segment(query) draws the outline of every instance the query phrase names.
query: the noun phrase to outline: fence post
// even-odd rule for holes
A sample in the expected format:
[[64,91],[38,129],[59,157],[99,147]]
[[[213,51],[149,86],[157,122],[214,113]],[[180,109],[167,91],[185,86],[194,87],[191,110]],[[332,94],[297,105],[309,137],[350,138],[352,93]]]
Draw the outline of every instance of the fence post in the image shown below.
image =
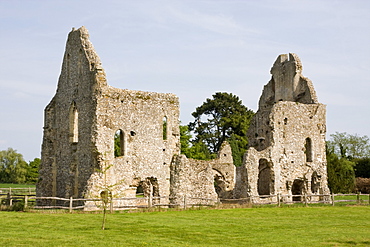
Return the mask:
[[148,207],[151,208],[152,206],[152,193],[150,193],[148,199]]
[[28,190],[29,188],[29,195],[31,195],[31,188],[29,186]]
[[336,205],[335,204],[335,202],[334,193],[331,194],[332,200],[332,206]]
[[186,193],[184,196],[184,209],[186,209],[187,200],[186,197]]
[[7,196],[9,201],[9,205],[11,208],[13,201],[13,200],[11,196],[11,192],[10,194],[9,192]]
[[24,208],[27,208],[28,200],[28,195],[25,195],[24,202]]
[[357,192],[357,201],[356,199],[358,205],[359,203],[360,205],[360,192]]
[[279,208],[280,206],[280,193],[277,193],[277,202]]
[[306,208],[308,205],[307,199],[307,195],[308,194],[304,193],[304,199]]
[[71,214],[72,210],[73,202],[73,198],[71,197],[70,196],[69,207],[69,211]]
[[12,192],[12,188],[10,186],[9,190],[9,194],[11,197]]
[[113,211],[113,198],[111,198],[110,201],[110,212],[112,215]]

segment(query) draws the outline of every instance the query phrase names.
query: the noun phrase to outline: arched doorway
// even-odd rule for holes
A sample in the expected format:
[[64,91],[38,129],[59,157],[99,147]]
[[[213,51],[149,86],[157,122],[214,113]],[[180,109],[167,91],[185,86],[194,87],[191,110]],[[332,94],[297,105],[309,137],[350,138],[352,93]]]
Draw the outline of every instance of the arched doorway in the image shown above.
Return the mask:
[[226,190],[226,182],[224,176],[218,171],[214,169],[213,168],[214,180],[214,185],[215,191],[217,194],[219,198],[223,198]]
[[320,187],[320,180],[321,176],[318,175],[316,171],[315,170],[312,174],[311,179],[311,191],[313,194],[317,193]]
[[260,159],[259,162],[259,172],[257,184],[258,188],[258,194],[261,195],[269,195],[273,193],[274,180],[273,177],[272,170],[270,166],[270,165],[266,159]]
[[[295,179],[293,183],[291,191],[292,191],[292,195],[303,195],[304,189],[304,181],[301,179]],[[293,201],[302,201],[302,197],[300,196],[293,196]]]

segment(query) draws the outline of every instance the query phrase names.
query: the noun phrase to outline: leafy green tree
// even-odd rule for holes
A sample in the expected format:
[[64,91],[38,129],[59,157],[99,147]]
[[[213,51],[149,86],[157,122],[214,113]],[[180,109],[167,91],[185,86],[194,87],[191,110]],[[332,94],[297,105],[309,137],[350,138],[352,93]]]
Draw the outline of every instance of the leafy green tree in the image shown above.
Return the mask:
[[355,176],[354,167],[355,163],[344,158],[339,158],[335,153],[328,153],[327,156],[327,166],[328,186],[332,193],[350,193],[354,191],[355,183]]
[[187,156],[189,159],[188,155],[188,151],[191,145],[190,146],[190,141],[192,137],[192,136],[190,133],[189,129],[187,125],[181,125],[179,126],[180,130],[180,144],[181,154],[183,154]]
[[366,158],[364,158],[356,159],[354,160],[356,164],[355,167],[355,173],[356,177],[369,178],[370,178],[370,157]]
[[207,160],[215,158],[216,156],[215,154],[211,154],[207,148],[207,147],[203,142],[191,143],[191,140],[192,136],[187,125],[180,125],[180,134],[181,154],[185,155],[189,158],[201,160]]
[[17,151],[11,148],[9,148],[6,150],[0,151],[0,182],[7,183],[25,183],[26,181],[26,177],[28,168],[28,164],[24,160],[22,154],[15,152]]
[[38,178],[38,174],[39,166],[41,162],[41,159],[39,158],[35,158],[34,160],[29,162],[26,177],[26,182],[28,183],[35,184],[37,182]]
[[206,146],[210,154],[215,156],[224,141],[229,141],[234,155],[234,164],[238,166],[241,165],[242,156],[246,150],[246,147],[248,143],[246,135],[247,130],[249,127],[250,121],[254,114],[254,112],[243,105],[239,97],[230,93],[222,92],[218,92],[211,96],[214,98],[208,99],[192,113],[194,121],[189,123],[189,130],[193,132],[195,137],[192,141],[193,145],[198,145],[201,149],[203,144]]
[[341,133],[337,132],[334,134],[330,134],[331,140],[328,141],[328,147],[331,148],[338,157],[352,159],[370,157],[370,142],[369,137],[365,136],[360,136],[356,134],[352,135],[345,132]]
[[350,168],[344,165],[345,162],[351,162],[352,169],[354,170],[355,177],[370,178],[370,142],[369,137],[365,136],[360,136],[356,134],[352,135],[345,132],[341,133],[337,132],[334,134],[330,135],[331,139],[327,143],[327,150],[329,154],[335,155],[337,159],[328,160],[328,179],[330,179],[329,174],[329,166],[338,166],[336,170],[344,169],[344,166],[348,168],[346,172],[342,170],[343,174],[342,175],[348,174]]

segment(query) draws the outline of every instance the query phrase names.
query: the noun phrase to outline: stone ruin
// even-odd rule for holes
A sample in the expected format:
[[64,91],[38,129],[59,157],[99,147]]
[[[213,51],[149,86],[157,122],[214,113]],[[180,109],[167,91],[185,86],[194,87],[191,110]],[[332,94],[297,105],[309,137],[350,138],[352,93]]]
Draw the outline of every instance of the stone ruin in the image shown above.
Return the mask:
[[[272,78],[264,88],[259,101],[259,108],[252,120],[247,135],[249,143],[249,147],[244,157],[243,166],[238,168],[236,189],[234,194],[238,197],[250,197],[253,201],[270,200],[269,195],[301,195],[306,194],[311,195],[328,194],[325,144],[326,126],[326,106],[318,102],[312,82],[302,75],[302,65],[300,59],[295,53],[279,55],[271,70]],[[295,200],[303,200],[303,197],[286,197],[281,199],[288,201]],[[261,199],[260,196],[266,196],[266,199]]]
[[[192,160],[180,154],[179,109],[179,99],[175,94],[138,91],[114,88],[108,85],[105,72],[89,38],[87,29],[82,27],[70,32],[68,38],[56,94],[45,109],[44,129],[39,178],[37,185],[37,196],[69,198],[98,198],[106,188],[110,187],[115,197],[134,197],[139,193],[149,196],[157,197],[156,204],[182,204],[185,198],[191,203],[197,203],[194,198],[207,198],[215,201],[226,198],[250,198],[261,195],[313,193],[311,194],[328,193],[326,173],[325,138],[325,105],[318,103],[311,81],[301,75],[302,65],[296,54],[280,55],[271,70],[272,79],[264,88],[259,104],[259,108],[251,123],[247,135],[249,139],[249,148],[245,155],[243,166],[236,168],[233,164],[231,149],[228,143],[224,142],[216,159],[208,161]],[[42,203],[52,204],[51,200]]]
[[218,193],[228,194],[225,192],[232,190],[234,185],[235,168],[232,162],[231,148],[226,143],[221,151],[223,157],[210,161],[194,161],[180,155],[179,108],[179,101],[177,96],[173,94],[137,91],[113,88],[107,84],[105,72],[89,38],[86,28],[82,27],[69,33],[56,94],[45,109],[45,117],[39,181],[37,185],[37,196],[66,198],[99,197],[101,192],[108,186],[114,186],[114,195],[121,197],[134,197],[141,191],[145,196],[164,197],[159,203],[168,204],[170,194],[174,198],[183,194],[184,186],[188,187],[187,196],[198,196],[217,199],[217,193],[214,188],[215,177],[220,185]]

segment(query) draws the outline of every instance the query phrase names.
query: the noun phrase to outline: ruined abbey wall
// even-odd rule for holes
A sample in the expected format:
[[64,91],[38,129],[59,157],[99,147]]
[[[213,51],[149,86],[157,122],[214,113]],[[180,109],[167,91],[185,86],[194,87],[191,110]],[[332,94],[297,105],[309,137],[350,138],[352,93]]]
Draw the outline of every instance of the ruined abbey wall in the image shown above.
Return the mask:
[[[136,188],[149,179],[152,183],[154,196],[169,196],[170,181],[170,164],[174,154],[179,154],[179,102],[177,96],[170,94],[153,93],[147,92],[117,89],[109,86],[101,88],[101,95],[98,100],[96,127],[97,131],[96,144],[98,155],[97,159],[102,166],[113,166],[108,170],[109,176],[109,183],[114,184],[118,184],[116,190],[121,190],[119,194],[127,196],[135,196]],[[114,138],[117,131],[121,131],[121,149],[117,157],[114,153]],[[98,187],[92,191],[99,191],[99,181],[92,180],[89,184],[93,187]],[[165,133],[163,131],[165,121]]]
[[278,57],[271,70],[272,78],[269,83],[265,86],[259,102],[259,108],[252,121],[247,134],[249,142],[249,147],[244,159],[244,165],[238,169],[237,187],[235,191],[236,197],[244,197],[281,194],[300,195],[304,193],[313,194],[319,194],[328,193],[327,181],[325,144],[326,126],[326,106],[318,102],[312,83],[309,79],[302,76],[302,65],[297,55],[293,54],[284,55]]
[[[156,181],[156,188],[158,195],[169,196],[170,175],[169,168],[172,156],[179,153],[179,132],[178,128],[179,110],[179,102],[176,95],[117,89],[107,85],[105,73],[101,66],[100,60],[88,38],[88,33],[84,27],[71,32],[68,38],[60,77],[56,94],[45,110],[44,137],[42,151],[42,162],[40,172],[40,181],[37,187],[37,192],[39,196],[77,197],[98,195],[105,183],[110,184],[117,184],[118,192],[130,192],[135,191],[138,184],[148,178]],[[116,157],[114,153],[114,145],[115,133],[121,130],[121,153]],[[108,178],[103,178],[102,174],[96,171],[103,171],[108,166],[112,167],[105,172]],[[166,136],[162,135],[165,120]]]
[[96,115],[97,101],[98,101],[96,91],[99,86],[106,83],[104,72],[101,68],[99,58],[95,53],[94,49],[88,38],[88,34],[82,31],[73,31],[69,34],[63,61],[61,74],[58,83],[57,92],[45,110],[44,125],[44,131],[42,149],[42,160],[39,173],[39,181],[37,187],[37,196],[56,196],[66,198],[71,196],[76,197],[82,197],[89,178],[97,166],[96,155],[89,150],[95,149],[95,142],[96,133],[92,124],[95,120]]
[[[326,113],[325,105],[319,103],[311,81],[302,75],[302,65],[297,55],[293,54],[279,56],[271,69],[272,78],[264,87],[259,103],[259,108],[252,120],[247,135],[249,143],[242,166],[236,168],[233,163],[230,145],[224,142],[215,160],[203,161],[189,159],[180,154],[179,109],[179,99],[175,94],[138,91],[114,88],[108,85],[105,73],[99,58],[90,42],[87,30],[82,27],[71,31],[68,37],[56,94],[45,109],[45,115],[42,156],[37,187],[37,196],[53,196],[65,198],[99,197],[101,192],[110,187],[114,197],[135,197],[138,192],[142,192],[145,196],[166,197],[157,202],[163,204],[172,203],[182,205],[186,199],[188,203],[202,203],[193,199],[194,197],[209,198],[215,202],[219,198],[254,198],[279,194],[311,194],[316,195],[328,193],[325,155]],[[291,197],[283,200],[298,200]]]
[[[201,195],[205,197],[211,194],[217,199],[217,195],[214,188],[215,173],[208,173],[204,176],[197,177],[191,172],[184,177],[170,171],[175,168],[187,169],[189,161],[172,163],[179,154],[180,150],[179,115],[179,100],[175,94],[148,92],[114,88],[107,84],[106,76],[99,58],[90,42],[87,30],[83,27],[71,32],[68,37],[61,73],[58,84],[57,92],[45,110],[44,135],[42,149],[42,161],[40,167],[40,177],[37,187],[37,196],[55,196],[64,198],[99,197],[101,192],[108,186],[113,186],[114,197],[135,197],[138,191],[142,192],[144,196],[167,197],[162,203],[167,203],[170,190],[173,196],[179,195],[179,191],[172,189],[179,185],[170,181],[182,182],[185,187],[190,186],[194,183],[204,184],[198,188],[188,190],[188,196]],[[214,169],[220,169],[216,166],[222,159],[217,159],[214,163]],[[234,173],[230,172],[231,176],[229,183],[234,183]],[[203,169],[206,165],[198,166]],[[201,190],[207,186],[208,190]],[[185,179],[176,179],[180,177]]]
[[[175,156],[171,166],[171,197],[173,198],[172,203],[181,205],[185,199],[190,204],[196,204],[205,203],[205,201],[191,198],[191,197],[212,199],[216,202],[218,198],[233,198],[233,193],[235,182],[235,167],[233,163],[232,153],[230,145],[224,141],[216,159],[210,160],[199,160],[189,159],[184,155]],[[210,203],[207,200],[206,203]]]

